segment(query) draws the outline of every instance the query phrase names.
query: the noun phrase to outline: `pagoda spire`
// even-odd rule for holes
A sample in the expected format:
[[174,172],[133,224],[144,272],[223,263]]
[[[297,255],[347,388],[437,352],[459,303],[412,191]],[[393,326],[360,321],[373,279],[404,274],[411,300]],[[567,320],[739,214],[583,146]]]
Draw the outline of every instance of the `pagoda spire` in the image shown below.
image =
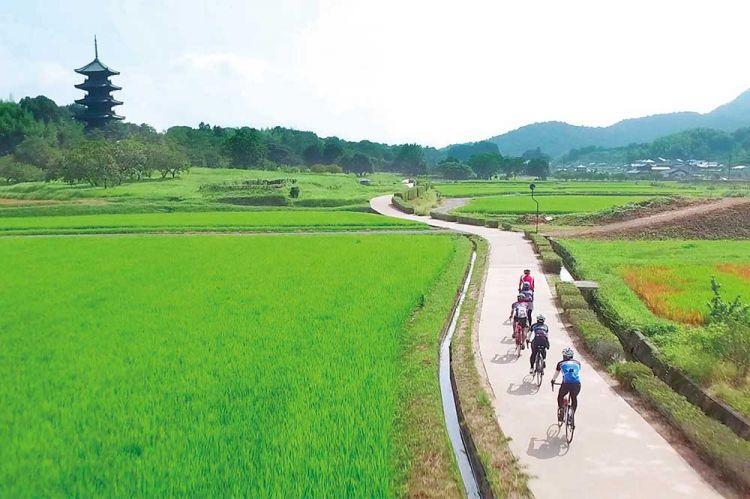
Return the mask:
[[111,92],[122,89],[111,83],[110,76],[119,75],[119,72],[108,67],[98,60],[98,41],[94,35],[95,58],[92,62],[74,71],[87,77],[83,83],[74,86],[86,92],[84,98],[74,101],[86,107],[86,111],[82,112],[75,118],[85,123],[87,129],[98,128],[113,120],[121,120],[125,117],[117,115],[111,108],[123,104],[112,97]]

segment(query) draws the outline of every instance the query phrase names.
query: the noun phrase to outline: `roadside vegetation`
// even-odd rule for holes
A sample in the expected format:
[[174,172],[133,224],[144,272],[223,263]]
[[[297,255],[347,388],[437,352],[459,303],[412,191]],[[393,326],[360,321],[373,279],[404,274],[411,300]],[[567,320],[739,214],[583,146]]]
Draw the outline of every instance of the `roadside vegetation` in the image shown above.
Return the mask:
[[6,269],[0,296],[0,377],[0,418],[5,424],[0,456],[0,496],[181,495],[379,496],[423,493],[458,495],[459,484],[443,424],[436,375],[437,337],[465,268],[470,246],[466,239],[454,236],[354,236],[54,238],[6,238],[0,241],[0,259],[15,262]]
[[[734,319],[733,324],[717,320],[711,311],[720,307],[715,303],[717,291],[722,303],[732,303],[737,296],[740,304],[750,302],[750,241],[585,241],[567,240],[561,242],[574,256],[581,277],[597,281],[600,287],[598,296],[623,326],[639,330],[657,346],[667,360],[717,395],[746,417],[750,416],[750,382],[746,366],[750,365],[750,336],[746,319],[723,312],[717,314],[725,320]],[[715,291],[712,287],[712,275],[721,286]]]

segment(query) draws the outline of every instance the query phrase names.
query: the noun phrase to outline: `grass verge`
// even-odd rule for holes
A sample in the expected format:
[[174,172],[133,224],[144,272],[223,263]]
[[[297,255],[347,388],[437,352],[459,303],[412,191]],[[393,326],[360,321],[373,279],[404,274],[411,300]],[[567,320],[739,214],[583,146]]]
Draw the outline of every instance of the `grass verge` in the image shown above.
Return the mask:
[[[461,497],[463,492],[463,487],[445,428],[439,384],[437,380],[440,334],[447,326],[449,314],[468,267],[472,247],[467,238],[461,238],[452,259],[424,300],[424,305],[414,313],[407,328],[406,343],[403,347],[398,398],[399,407],[394,444],[396,459],[402,465],[395,477],[395,484],[405,484],[405,489],[395,491],[399,496],[420,497]],[[434,430],[442,427],[442,431]]]
[[477,256],[474,273],[464,302],[462,315],[457,328],[452,345],[452,367],[464,420],[462,424],[467,426],[474,442],[490,488],[495,497],[532,497],[528,484],[528,476],[508,447],[508,438],[502,433],[493,410],[488,386],[482,374],[476,357],[477,353],[474,340],[481,294],[487,267],[487,241],[476,237]]
[[750,443],[739,437],[726,427],[703,413],[686,399],[673,391],[670,387],[659,379],[645,366],[639,363],[629,362],[614,365],[612,372],[619,381],[642,397],[649,405],[663,416],[684,435],[689,443],[704,459],[713,464],[719,472],[739,487],[746,493],[750,492]]

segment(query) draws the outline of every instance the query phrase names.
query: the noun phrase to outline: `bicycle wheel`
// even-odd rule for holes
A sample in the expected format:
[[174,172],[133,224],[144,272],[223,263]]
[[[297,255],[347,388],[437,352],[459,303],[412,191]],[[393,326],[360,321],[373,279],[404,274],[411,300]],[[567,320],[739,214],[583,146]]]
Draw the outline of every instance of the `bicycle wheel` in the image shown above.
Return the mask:
[[535,370],[535,374],[537,378],[537,386],[541,386],[543,377],[542,361],[540,359],[541,355],[539,353],[537,356]]
[[573,423],[573,413],[572,408],[568,407],[566,418],[566,440],[569,445],[572,442],[574,434],[575,427]]

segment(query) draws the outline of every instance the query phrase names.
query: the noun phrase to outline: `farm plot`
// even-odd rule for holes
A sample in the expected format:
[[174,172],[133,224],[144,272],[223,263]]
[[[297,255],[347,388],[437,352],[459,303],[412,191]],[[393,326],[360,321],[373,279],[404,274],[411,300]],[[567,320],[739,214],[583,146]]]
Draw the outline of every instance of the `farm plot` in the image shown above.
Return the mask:
[[[587,194],[610,195],[642,195],[653,196],[680,195],[690,196],[697,195],[709,195],[716,191],[716,186],[680,183],[672,181],[660,181],[656,182],[640,181],[535,181],[530,179],[525,181],[491,181],[440,183],[435,184],[435,188],[445,197],[464,197],[487,196],[506,194],[529,194],[529,184],[533,182],[536,186],[536,192],[542,194]],[[747,192],[750,187],[741,184],[740,188]]]
[[[598,211],[615,206],[642,201],[648,198],[640,196],[616,196],[612,195],[602,196],[589,195],[585,196],[573,195],[542,195],[537,197],[540,204],[540,213],[549,214],[581,213]],[[518,214],[532,213],[536,212],[536,205],[529,195],[507,195],[505,196],[481,197],[473,199],[467,204],[454,211],[461,213],[477,213],[487,215]]]
[[736,358],[741,348],[724,329],[705,325],[709,302],[713,295],[711,285],[712,275],[721,285],[720,292],[727,302],[738,296],[746,303],[750,302],[750,241],[627,241],[623,240],[603,241],[579,241],[569,240],[562,243],[575,257],[581,276],[599,282],[601,297],[626,323],[642,331],[654,341],[670,361],[713,390],[738,410],[750,416],[750,384]]
[[[4,268],[0,297],[0,497],[63,496],[196,496],[295,497],[315,495],[333,497],[402,495],[420,442],[413,431],[429,433],[438,447],[427,449],[434,474],[446,474],[452,481],[450,448],[442,426],[435,358],[439,331],[467,262],[470,246],[466,239],[447,235],[335,235],[327,236],[210,236],[105,238],[5,238],[0,241],[0,260],[14,263]],[[415,308],[429,309],[438,290],[443,298],[420,344],[409,319]],[[429,397],[416,405],[412,397],[415,382],[425,384]],[[409,420],[414,409],[431,424]]]
[[164,231],[225,231],[236,230],[259,231],[384,229],[422,229],[425,225],[368,213],[337,211],[319,211],[305,210],[279,211],[247,211],[151,213],[137,214],[113,214],[33,217],[12,217],[0,218],[0,235],[29,233],[33,234],[127,232]]

